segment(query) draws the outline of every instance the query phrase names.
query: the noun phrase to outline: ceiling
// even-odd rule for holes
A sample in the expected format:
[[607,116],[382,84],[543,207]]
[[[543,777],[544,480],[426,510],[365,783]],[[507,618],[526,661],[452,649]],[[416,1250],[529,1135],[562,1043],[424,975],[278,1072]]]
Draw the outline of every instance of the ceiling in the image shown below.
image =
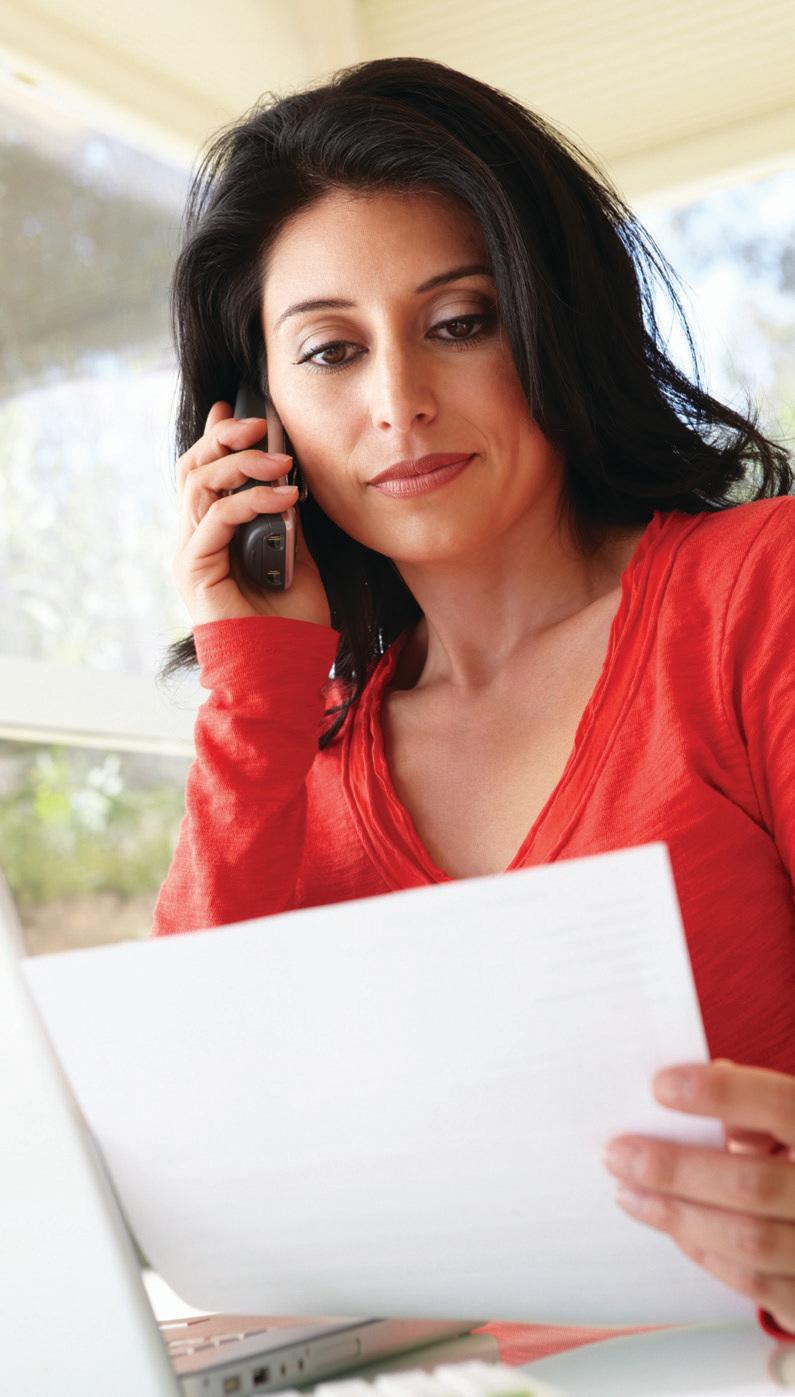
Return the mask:
[[575,135],[605,163],[630,199],[662,198],[795,163],[795,0],[616,0],[493,0],[485,7],[468,0],[186,0],[4,0],[0,16],[0,57],[7,71],[91,109],[105,121],[189,161],[210,132],[246,109],[263,92],[298,87],[344,64],[371,57],[410,54],[440,59],[509,91]]

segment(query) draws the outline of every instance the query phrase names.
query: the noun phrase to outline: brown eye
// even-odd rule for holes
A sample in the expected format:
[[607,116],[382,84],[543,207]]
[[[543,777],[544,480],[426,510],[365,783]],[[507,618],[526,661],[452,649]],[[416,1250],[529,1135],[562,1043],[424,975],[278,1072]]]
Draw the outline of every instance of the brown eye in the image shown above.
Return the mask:
[[446,321],[446,328],[451,337],[458,339],[466,338],[471,333],[474,324],[473,320],[466,319]]
[[342,344],[328,346],[317,353],[315,357],[325,364],[334,365],[340,364],[344,361],[347,349],[347,345]]
[[361,345],[345,341],[336,341],[318,345],[306,351],[297,362],[318,369],[334,369],[348,366],[356,360],[364,351]]
[[489,309],[482,312],[474,312],[461,316],[454,316],[439,322],[431,327],[428,333],[430,337],[444,343],[455,343],[463,347],[476,344],[483,336],[489,333],[495,328],[497,320],[496,309]]

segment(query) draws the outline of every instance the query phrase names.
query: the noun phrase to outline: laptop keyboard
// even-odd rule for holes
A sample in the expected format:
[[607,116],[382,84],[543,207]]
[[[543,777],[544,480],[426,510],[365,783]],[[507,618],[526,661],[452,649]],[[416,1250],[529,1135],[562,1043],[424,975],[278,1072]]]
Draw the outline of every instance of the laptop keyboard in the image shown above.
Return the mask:
[[[313,1390],[313,1397],[564,1397],[560,1390],[527,1375],[520,1370],[481,1361],[442,1365],[430,1371],[423,1369],[389,1372],[371,1379],[351,1377],[319,1384]],[[278,1397],[306,1397],[295,1388],[282,1392]]]
[[265,1329],[252,1329],[242,1330],[238,1329],[228,1334],[216,1334],[211,1338],[169,1338],[167,1334],[162,1334],[171,1357],[176,1358],[181,1354],[203,1354],[222,1347],[226,1344],[232,1344],[241,1338],[253,1338],[255,1334],[265,1334]]
[[262,1335],[265,1331],[259,1329],[250,1331],[238,1331],[216,1336],[207,1340],[166,1339],[166,1346],[169,1354],[172,1358],[182,1355],[214,1351],[226,1344],[258,1335]]
[[269,1329],[260,1322],[252,1326],[239,1325],[221,1333],[207,1333],[202,1331],[206,1321],[194,1320],[170,1325],[160,1325],[161,1336],[166,1345],[170,1357],[175,1358],[186,1354],[209,1353],[217,1350],[227,1344],[266,1333]]

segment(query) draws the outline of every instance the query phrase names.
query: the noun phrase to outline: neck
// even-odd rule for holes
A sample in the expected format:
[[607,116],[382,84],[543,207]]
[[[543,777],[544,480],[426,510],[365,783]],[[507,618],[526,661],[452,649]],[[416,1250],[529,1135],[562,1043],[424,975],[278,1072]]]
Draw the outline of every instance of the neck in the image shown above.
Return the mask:
[[395,687],[407,688],[444,680],[464,689],[483,688],[546,631],[565,624],[595,604],[614,600],[623,572],[643,532],[643,526],[610,529],[587,555],[577,544],[564,522],[556,523],[553,529],[534,539],[502,540],[492,552],[485,548],[474,558],[438,563],[397,563],[402,576],[424,613],[402,653]]

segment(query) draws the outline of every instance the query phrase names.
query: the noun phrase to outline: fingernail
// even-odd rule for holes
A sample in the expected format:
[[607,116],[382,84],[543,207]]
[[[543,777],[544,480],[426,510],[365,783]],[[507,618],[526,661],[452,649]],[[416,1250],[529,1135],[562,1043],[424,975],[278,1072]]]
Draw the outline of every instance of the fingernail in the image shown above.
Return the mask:
[[286,495],[287,494],[291,494],[298,489],[293,485],[274,485],[272,488],[274,493]]
[[697,1094],[699,1082],[699,1068],[682,1067],[662,1070],[654,1077],[654,1094],[662,1104],[673,1106],[685,1105],[693,1101]]
[[252,417],[244,417],[236,419],[240,424],[245,424],[262,421],[267,419],[262,418]]
[[645,1153],[642,1147],[627,1141],[615,1141],[609,1143],[603,1153],[603,1161],[607,1169],[616,1176],[638,1179],[642,1177],[645,1164]]
[[616,1200],[622,1208],[633,1216],[643,1219],[649,1219],[656,1211],[657,1200],[655,1196],[633,1188],[622,1183],[615,1191],[614,1196]]

